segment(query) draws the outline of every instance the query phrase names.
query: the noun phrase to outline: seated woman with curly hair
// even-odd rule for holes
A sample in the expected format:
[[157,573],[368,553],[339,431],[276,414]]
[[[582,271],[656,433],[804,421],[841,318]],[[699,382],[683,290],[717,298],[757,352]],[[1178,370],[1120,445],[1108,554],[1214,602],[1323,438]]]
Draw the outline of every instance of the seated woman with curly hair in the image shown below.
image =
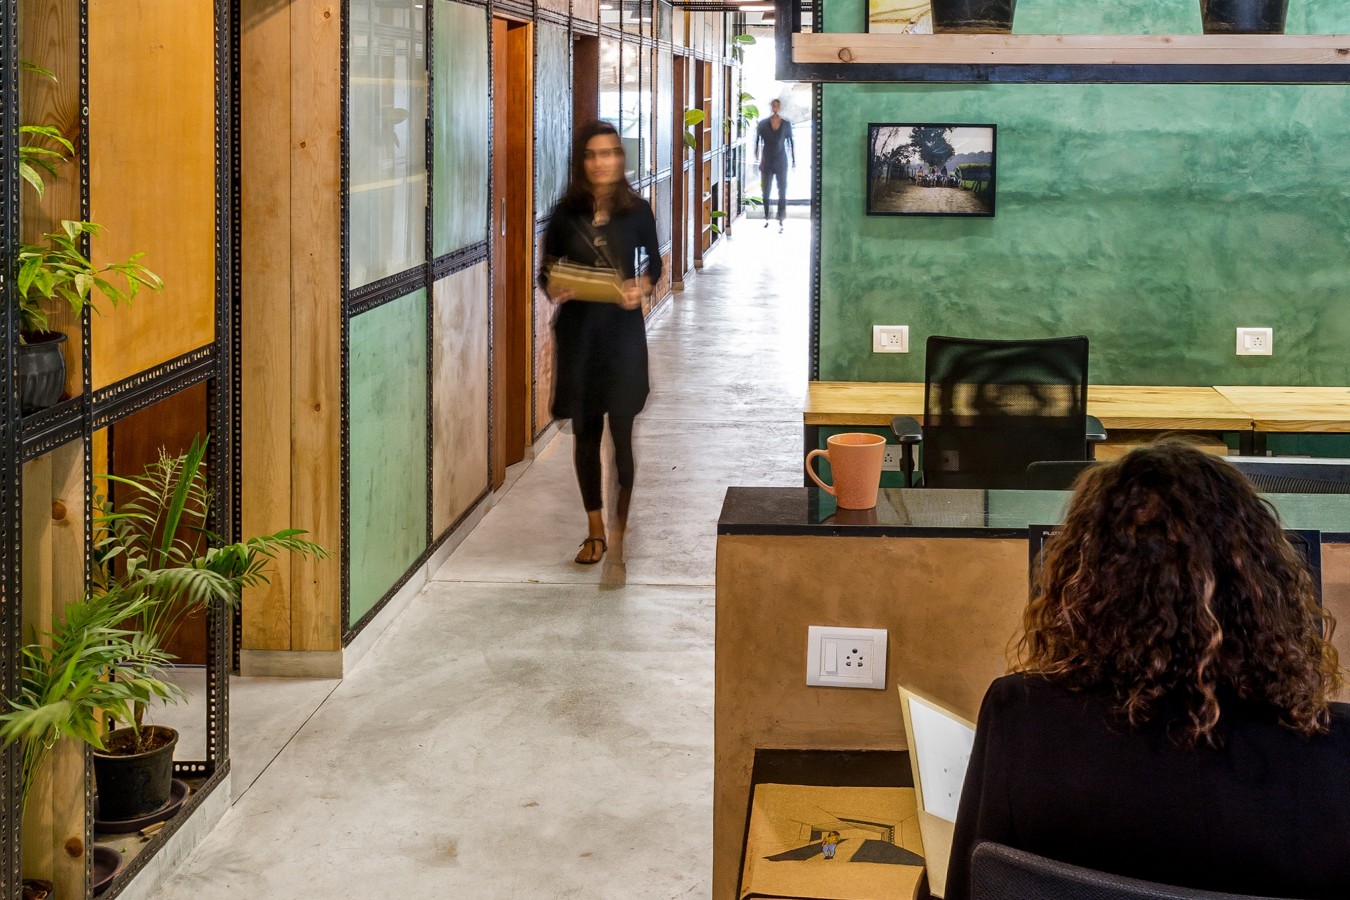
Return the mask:
[[1277,516],[1238,471],[1180,441],[1167,439],[1085,472],[1061,532],[1048,544],[1025,616],[1013,674],[996,680],[984,698],[957,821],[945,900],[969,898],[971,853],[979,842],[991,841],[1091,869],[1183,887],[1297,898],[1350,898],[1350,706],[1330,700],[1342,683],[1336,652],[1328,640],[1333,623],[1317,604],[1313,583],[1302,559],[1285,540]]

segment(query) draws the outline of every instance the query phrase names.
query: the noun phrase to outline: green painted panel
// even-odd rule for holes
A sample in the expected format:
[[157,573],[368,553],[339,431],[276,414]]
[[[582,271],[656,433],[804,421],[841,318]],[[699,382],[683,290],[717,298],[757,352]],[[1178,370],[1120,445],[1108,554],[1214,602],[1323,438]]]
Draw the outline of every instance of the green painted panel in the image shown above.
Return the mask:
[[569,35],[566,28],[540,21],[536,27],[536,95],[535,118],[536,211],[539,217],[548,215],[565,190],[569,170],[572,117],[571,63]]
[[484,9],[446,0],[436,0],[434,11],[435,71],[433,107],[434,127],[433,168],[433,251],[437,257],[487,240],[490,127],[490,75],[487,14]]
[[427,459],[427,386],[426,291],[420,290],[351,319],[350,330],[349,408],[350,412],[350,625],[360,619],[413,564],[426,547]]
[[[1083,333],[1092,341],[1091,379],[1097,383],[1178,384],[1350,384],[1350,303],[1344,302],[1350,262],[1350,86],[991,85],[825,85],[822,106],[821,335],[820,378],[828,380],[923,380],[923,340],[931,334],[1007,337]],[[864,204],[866,135],[868,122],[998,123],[998,212],[994,219],[866,217]],[[1019,6],[1018,30],[1104,31],[1078,7],[1107,8],[1058,0]],[[1147,30],[1198,31],[1188,3],[1143,1],[1124,5],[1144,15]],[[1290,29],[1350,30],[1350,11],[1323,0],[1291,8]],[[869,351],[872,324],[909,324],[914,353],[876,356]],[[1241,325],[1273,327],[1274,357],[1235,356],[1235,328]],[[837,27],[858,27],[861,4],[831,4]],[[1107,25],[1128,25],[1118,10]]]

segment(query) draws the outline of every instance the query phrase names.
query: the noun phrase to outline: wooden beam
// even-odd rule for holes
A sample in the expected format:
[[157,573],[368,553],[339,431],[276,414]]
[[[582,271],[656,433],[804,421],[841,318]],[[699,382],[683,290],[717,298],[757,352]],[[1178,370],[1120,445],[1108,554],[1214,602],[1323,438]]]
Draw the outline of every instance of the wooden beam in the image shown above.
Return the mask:
[[792,59],[794,63],[896,64],[909,65],[1099,65],[1122,66],[1145,65],[1350,65],[1350,35],[1043,35],[1035,34],[917,35],[878,33],[799,33],[792,35]]

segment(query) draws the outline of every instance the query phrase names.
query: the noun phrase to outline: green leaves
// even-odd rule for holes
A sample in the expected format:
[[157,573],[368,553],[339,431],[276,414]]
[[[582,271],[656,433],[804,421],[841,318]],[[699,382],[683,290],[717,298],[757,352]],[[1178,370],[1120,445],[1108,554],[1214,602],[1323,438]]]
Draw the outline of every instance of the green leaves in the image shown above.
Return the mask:
[[731,39],[731,54],[734,60],[738,63],[743,63],[745,47],[756,44],[756,40],[753,35],[743,33],[734,35]]
[[[139,262],[143,254],[137,253],[126,261],[98,267],[82,253],[80,246],[84,235],[97,236],[103,232],[102,226],[91,222],[63,220],[60,230],[44,234],[45,244],[21,245],[17,258],[16,282],[18,295],[21,331],[29,333],[48,330],[48,317],[41,301],[64,300],[77,315],[89,304],[96,312],[99,308],[90,301],[95,292],[110,301],[114,307],[131,301],[143,287],[156,291],[163,290],[161,278]],[[102,277],[104,273],[114,273],[126,285],[120,288],[113,280]]]
[[700,125],[706,120],[706,114],[701,108],[687,109],[684,113],[684,131],[683,135],[685,146],[693,150],[696,146],[696,126]]

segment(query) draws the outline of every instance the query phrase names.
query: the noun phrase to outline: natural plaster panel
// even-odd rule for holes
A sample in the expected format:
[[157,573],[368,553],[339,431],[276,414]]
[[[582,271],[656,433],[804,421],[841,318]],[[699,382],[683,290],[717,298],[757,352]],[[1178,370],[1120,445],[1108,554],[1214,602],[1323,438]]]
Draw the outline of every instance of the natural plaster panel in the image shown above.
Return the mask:
[[434,285],[433,422],[433,534],[440,536],[480,497],[488,482],[488,387],[489,383],[488,294],[487,266],[486,262],[443,278]]
[[349,405],[350,425],[350,616],[347,627],[362,618],[412,565],[426,547],[427,466],[426,291],[422,289],[353,318],[350,327]]
[[[551,408],[555,378],[554,339],[553,324],[557,316],[557,306],[549,300],[542,290],[536,288],[533,292],[534,303],[533,314],[533,344],[534,386],[533,394],[534,412],[533,437],[537,437],[552,421]],[[543,260],[543,236],[539,235],[536,241],[536,260]]]
[[[1092,340],[1091,380],[1100,384],[1344,384],[1350,381],[1350,306],[1344,302],[1344,285],[1350,281],[1350,209],[1345,149],[1350,140],[1350,85],[932,85],[859,84],[824,86],[821,251],[820,377],[829,380],[923,380],[924,339],[931,334],[1020,337],[1083,333]],[[887,122],[998,124],[997,215],[991,219],[865,216],[866,125]],[[1100,23],[1092,13],[1119,6],[1058,1],[1018,8],[1018,30],[1128,30],[1199,31],[1196,5],[1145,1],[1126,4]],[[1324,1],[1290,5],[1291,29],[1350,29],[1350,6]],[[906,355],[880,356],[869,351],[873,324],[908,324],[914,351]],[[1273,357],[1236,357],[1233,330],[1242,324],[1274,328]]]
[[[535,92],[535,126],[536,216],[547,217],[564,190],[568,179],[573,114],[569,31],[565,28],[545,22],[539,22],[536,31]],[[565,13],[567,0],[561,0]]]

